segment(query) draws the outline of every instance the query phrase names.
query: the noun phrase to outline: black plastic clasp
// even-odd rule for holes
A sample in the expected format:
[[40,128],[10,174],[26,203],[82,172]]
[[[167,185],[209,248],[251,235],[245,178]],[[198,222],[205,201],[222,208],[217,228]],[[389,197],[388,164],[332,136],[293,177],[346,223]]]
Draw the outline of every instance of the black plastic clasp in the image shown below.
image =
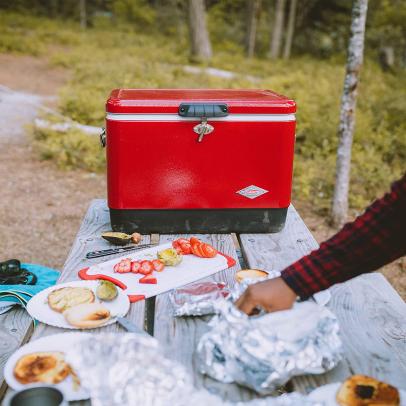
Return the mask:
[[182,103],[179,107],[178,114],[183,117],[197,117],[201,118],[204,117],[208,118],[213,117],[224,117],[228,115],[228,109],[227,105],[222,103],[220,104],[193,103]]

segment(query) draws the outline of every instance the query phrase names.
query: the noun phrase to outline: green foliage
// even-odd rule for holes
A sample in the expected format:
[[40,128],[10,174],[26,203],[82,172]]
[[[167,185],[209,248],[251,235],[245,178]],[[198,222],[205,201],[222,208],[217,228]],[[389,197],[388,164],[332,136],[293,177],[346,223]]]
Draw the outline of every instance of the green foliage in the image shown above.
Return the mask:
[[66,132],[61,132],[48,129],[39,129],[37,128],[33,130],[34,147],[38,152],[41,158],[45,160],[54,160],[60,169],[72,169],[79,168],[94,172],[101,172],[105,167],[105,151],[100,146],[98,138],[94,136],[85,134],[79,130],[73,129]]
[[[217,45],[211,66],[240,73],[239,77],[229,80],[204,74],[197,75],[185,72],[182,67],[188,63],[188,37],[174,32],[175,39],[166,33],[146,34],[134,24],[106,28],[102,25],[82,32],[72,22],[57,26],[52,20],[19,17],[18,30],[14,27],[15,41],[27,42],[24,34],[30,31],[30,39],[41,42],[45,50],[50,49],[50,63],[71,69],[71,80],[62,90],[60,96],[60,112],[81,123],[102,126],[104,121],[104,105],[111,89],[119,87],[152,88],[267,88],[294,98],[298,103],[294,188],[294,197],[310,201],[316,209],[325,212],[330,206],[334,182],[338,123],[345,64],[342,55],[323,60],[307,57],[296,57],[288,61],[271,61],[255,58],[249,60],[244,57],[241,47],[231,40],[232,30]],[[388,188],[390,181],[401,175],[406,159],[406,126],[404,118],[406,78],[403,71],[385,73],[368,57],[362,70],[357,109],[352,162],[350,200],[351,207],[359,209]],[[36,145],[42,157],[56,160],[61,167],[79,167],[94,171],[104,167],[104,156],[96,139],[74,131],[65,135],[50,131],[37,131],[35,135]],[[221,8],[212,6],[210,17],[221,19]],[[14,26],[8,18],[2,15],[7,27]]]

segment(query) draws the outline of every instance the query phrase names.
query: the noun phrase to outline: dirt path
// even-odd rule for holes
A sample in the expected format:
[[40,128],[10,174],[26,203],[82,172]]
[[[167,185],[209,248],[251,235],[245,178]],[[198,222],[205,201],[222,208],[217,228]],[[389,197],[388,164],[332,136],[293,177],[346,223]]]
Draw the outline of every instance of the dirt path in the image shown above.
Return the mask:
[[[21,57],[0,55],[0,98],[0,259],[17,258],[27,262],[34,262],[61,269],[90,200],[97,197],[105,197],[105,176],[79,171],[66,172],[58,170],[52,162],[38,161],[38,156],[32,151],[25,126],[31,123],[38,113],[39,105],[44,104],[55,104],[55,96],[59,88],[67,78],[67,74],[61,71],[53,72],[45,61],[29,57]],[[26,87],[27,91],[14,91]]]
[[[26,125],[32,122],[38,113],[38,109],[41,104],[56,105],[56,96],[60,87],[65,83],[69,76],[66,70],[50,68],[46,60],[26,56],[0,55],[0,259],[17,258],[27,262],[39,263],[61,269],[90,200],[94,198],[104,198],[106,193],[105,176],[81,171],[59,171],[52,162],[39,161],[38,156],[32,151],[26,132]],[[331,236],[334,232],[321,217],[315,215],[308,203],[293,201],[315,238],[320,242]],[[406,260],[402,259],[381,270],[402,296],[406,299]]]

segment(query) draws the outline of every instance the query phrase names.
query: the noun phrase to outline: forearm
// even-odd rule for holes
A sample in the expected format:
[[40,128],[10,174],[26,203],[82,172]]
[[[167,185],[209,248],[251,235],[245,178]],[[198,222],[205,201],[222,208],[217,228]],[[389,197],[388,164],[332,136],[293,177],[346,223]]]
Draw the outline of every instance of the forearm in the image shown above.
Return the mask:
[[363,273],[374,271],[389,262],[406,254],[405,232],[406,228],[406,175],[400,180],[394,184],[391,192],[375,202],[360,216],[353,222],[346,225],[333,237],[321,244],[320,248],[296,262],[284,270],[281,275],[285,282],[302,298],[306,298],[319,291],[327,288],[336,283],[342,282]]

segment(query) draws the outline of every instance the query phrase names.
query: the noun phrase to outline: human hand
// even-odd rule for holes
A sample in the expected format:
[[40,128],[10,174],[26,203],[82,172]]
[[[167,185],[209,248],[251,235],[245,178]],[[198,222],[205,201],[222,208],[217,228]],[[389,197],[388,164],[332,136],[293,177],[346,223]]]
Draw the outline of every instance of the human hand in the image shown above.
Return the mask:
[[290,309],[293,305],[297,297],[296,293],[287,285],[281,277],[276,278],[250,285],[235,303],[236,307],[243,312],[249,315],[255,314],[255,313],[258,308],[262,308],[267,312],[271,312]]

